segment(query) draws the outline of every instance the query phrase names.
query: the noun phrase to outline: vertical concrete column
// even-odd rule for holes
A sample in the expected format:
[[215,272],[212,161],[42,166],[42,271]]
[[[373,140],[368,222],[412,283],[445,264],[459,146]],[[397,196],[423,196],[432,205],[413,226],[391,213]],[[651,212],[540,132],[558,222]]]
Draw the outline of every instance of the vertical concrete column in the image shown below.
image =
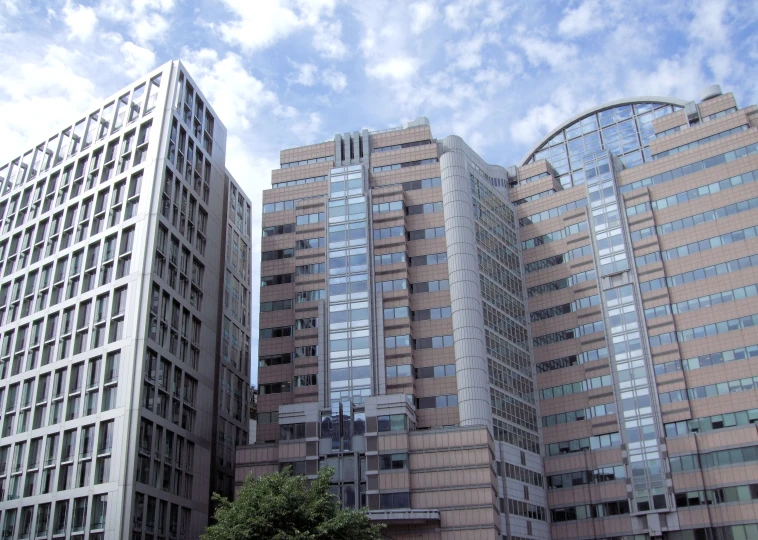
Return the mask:
[[486,425],[492,434],[493,430],[482,306],[471,187],[467,168],[466,145],[459,137],[451,136],[443,141],[440,163],[443,206],[448,259],[449,278],[455,357],[460,426]]

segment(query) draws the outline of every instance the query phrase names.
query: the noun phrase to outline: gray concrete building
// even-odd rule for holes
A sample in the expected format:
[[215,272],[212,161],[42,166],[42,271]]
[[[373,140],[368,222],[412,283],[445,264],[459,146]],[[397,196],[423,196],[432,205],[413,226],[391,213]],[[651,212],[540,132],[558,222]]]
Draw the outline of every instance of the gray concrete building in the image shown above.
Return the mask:
[[[102,102],[100,106],[0,168],[0,336],[0,536],[4,538],[174,539],[199,537],[209,520],[209,496],[212,489],[228,491],[236,441],[247,441],[247,423],[239,403],[247,403],[249,342],[250,203],[225,169],[226,129],[180,62],[169,62]],[[221,303],[222,291],[229,291],[228,301]]]

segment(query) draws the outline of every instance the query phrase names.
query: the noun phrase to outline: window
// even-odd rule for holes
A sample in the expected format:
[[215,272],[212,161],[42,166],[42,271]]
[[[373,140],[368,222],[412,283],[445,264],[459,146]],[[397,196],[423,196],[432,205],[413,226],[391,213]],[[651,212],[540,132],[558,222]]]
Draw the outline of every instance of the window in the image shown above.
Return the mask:
[[379,470],[402,470],[408,468],[408,453],[399,453],[397,454],[391,454],[379,455]]
[[378,432],[389,432],[393,431],[398,432],[407,431],[408,425],[407,417],[403,414],[397,414],[393,415],[377,416],[377,428]]
[[454,407],[458,405],[458,400],[457,395],[440,395],[442,396],[422,397],[417,399],[418,404],[416,408],[420,409]]
[[383,509],[391,509],[410,508],[410,497],[408,491],[403,493],[384,493],[380,494],[380,507]]
[[283,440],[305,439],[305,423],[295,423],[293,424],[288,424],[280,425],[280,439]]
[[408,335],[402,335],[398,336],[385,337],[385,348],[411,347],[411,337]]

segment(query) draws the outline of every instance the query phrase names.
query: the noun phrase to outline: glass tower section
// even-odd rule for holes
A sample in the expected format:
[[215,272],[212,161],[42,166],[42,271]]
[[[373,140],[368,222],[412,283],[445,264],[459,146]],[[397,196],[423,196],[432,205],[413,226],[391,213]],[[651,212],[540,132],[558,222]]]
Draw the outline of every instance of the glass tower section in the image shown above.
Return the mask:
[[653,374],[644,352],[645,336],[639,314],[643,312],[639,307],[640,301],[635,294],[634,278],[630,266],[614,172],[622,166],[609,152],[601,152],[584,156],[583,161],[591,215],[590,221],[595,251],[596,265],[603,290],[603,306],[608,322],[606,326],[616,384],[616,397],[621,406],[619,423],[628,453],[628,478],[632,479],[633,499],[638,512],[668,508],[661,447],[659,443],[663,434],[654,409],[657,405],[654,396]]
[[331,169],[328,211],[328,246],[327,269],[329,278],[328,293],[328,329],[329,403],[333,403],[347,400],[358,404],[371,394],[371,353],[367,242],[367,212],[364,173],[362,164]]
[[682,108],[675,105],[653,102],[620,105],[591,114],[562,129],[536,150],[524,164],[547,159],[555,169],[559,182],[566,188],[584,183],[586,178],[583,156],[606,149],[619,158],[626,169],[653,160],[648,145],[656,137],[653,128],[653,120]]

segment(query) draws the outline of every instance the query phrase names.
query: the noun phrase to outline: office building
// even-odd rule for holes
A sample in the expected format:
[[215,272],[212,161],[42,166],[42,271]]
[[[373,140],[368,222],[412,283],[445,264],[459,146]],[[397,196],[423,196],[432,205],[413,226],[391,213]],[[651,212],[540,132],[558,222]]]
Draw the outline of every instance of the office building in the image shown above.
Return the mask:
[[[244,328],[249,306],[249,283],[250,204],[224,168],[226,130],[181,63],[171,61],[112,96],[73,123],[0,168],[0,263],[3,267],[0,282],[0,470],[2,538],[170,539],[198,538],[209,521],[210,489],[221,489],[232,466],[228,445],[247,437],[245,417],[239,411],[249,385],[244,356],[250,337],[231,328]],[[220,302],[222,286],[231,291],[229,304]]]
[[531,358],[515,208],[507,201],[507,170],[486,163],[457,136],[435,141],[428,120],[421,118],[398,130],[351,132],[324,143],[281,152],[281,169],[273,171],[272,189],[264,191],[259,351],[258,444],[238,450],[238,483],[250,472],[261,474],[289,465],[298,473],[313,475],[325,464],[336,468],[333,489],[347,507],[369,507],[372,518],[388,523],[393,539],[441,533],[446,537],[547,536],[546,495],[543,487],[534,367]]
[[753,424],[758,418],[756,308],[758,247],[758,139],[756,106],[739,109],[732,95],[711,86],[698,102],[648,96],[604,104],[570,119],[539,142],[519,166],[505,168],[485,163],[457,136],[436,141],[425,118],[391,131],[338,134],[332,142],[281,151],[281,168],[272,172],[272,189],[264,191],[259,359],[258,444],[238,449],[237,481],[287,466],[311,476],[324,464],[336,467],[333,490],[346,506],[365,506],[392,538],[732,539],[758,537],[758,435]]

